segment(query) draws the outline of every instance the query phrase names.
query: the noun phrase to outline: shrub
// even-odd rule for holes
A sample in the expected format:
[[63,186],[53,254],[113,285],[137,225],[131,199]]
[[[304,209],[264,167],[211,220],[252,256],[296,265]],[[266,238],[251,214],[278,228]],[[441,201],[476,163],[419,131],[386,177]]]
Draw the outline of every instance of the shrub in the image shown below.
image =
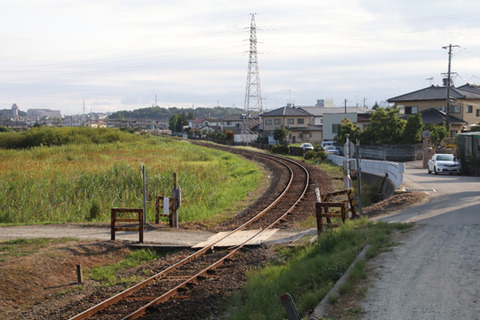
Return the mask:
[[325,151],[321,150],[309,150],[311,151],[307,151],[304,155],[304,159],[307,160],[315,160],[322,161],[326,159],[327,157],[327,155]]
[[271,151],[273,152],[271,153],[282,154],[289,154],[289,147],[286,145],[273,145]]
[[90,221],[99,219],[101,216],[100,207],[97,201],[93,201],[90,208],[88,220]]

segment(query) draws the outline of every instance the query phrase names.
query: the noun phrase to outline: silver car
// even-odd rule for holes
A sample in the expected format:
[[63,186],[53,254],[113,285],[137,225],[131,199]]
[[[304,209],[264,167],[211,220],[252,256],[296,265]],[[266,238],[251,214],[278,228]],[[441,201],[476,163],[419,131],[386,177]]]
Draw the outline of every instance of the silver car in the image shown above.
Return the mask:
[[314,148],[312,144],[310,143],[302,143],[300,147],[301,148],[302,148],[304,152],[311,150],[314,150]]
[[442,173],[447,173],[454,174],[452,173],[461,174],[461,163],[455,159],[454,155],[450,154],[434,154],[428,162],[428,172],[430,175],[433,171],[435,174]]
[[324,147],[324,149],[327,154],[339,155],[339,150],[335,147],[331,145],[328,145]]

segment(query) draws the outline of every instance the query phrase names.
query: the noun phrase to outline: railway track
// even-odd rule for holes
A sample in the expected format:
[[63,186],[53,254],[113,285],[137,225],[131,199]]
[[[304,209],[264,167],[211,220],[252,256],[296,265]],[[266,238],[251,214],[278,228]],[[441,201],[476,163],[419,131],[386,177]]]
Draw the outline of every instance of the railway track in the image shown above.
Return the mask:
[[255,153],[255,157],[260,157],[266,161],[274,161],[280,164],[288,174],[283,180],[285,185],[280,193],[262,210],[247,218],[245,222],[229,232],[223,237],[201,249],[189,255],[145,280],[113,296],[70,318],[70,320],[75,320],[91,318],[98,319],[137,319],[143,316],[148,312],[156,309],[158,305],[172,298],[181,296],[199,281],[215,275],[215,270],[232,259],[234,255],[238,254],[251,238],[238,245],[227,250],[215,250],[215,246],[221,241],[230,237],[240,230],[249,229],[258,230],[253,237],[281,223],[286,216],[291,213],[304,197],[307,191],[310,181],[309,171],[302,165],[290,159],[267,154]]

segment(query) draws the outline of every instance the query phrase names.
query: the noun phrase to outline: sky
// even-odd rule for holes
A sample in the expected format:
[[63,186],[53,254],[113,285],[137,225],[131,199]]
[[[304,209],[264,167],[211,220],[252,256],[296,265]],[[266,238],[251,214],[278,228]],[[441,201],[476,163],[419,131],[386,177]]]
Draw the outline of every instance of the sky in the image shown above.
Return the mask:
[[442,48],[453,44],[451,68],[455,85],[469,83],[480,84],[480,7],[477,0],[346,0],[338,1],[316,0],[277,1],[254,0],[233,1],[229,0],[101,0],[0,0],[0,109],[10,109],[15,102],[22,111],[37,108],[59,110],[66,116],[85,112],[112,112],[150,107],[156,104],[161,107],[243,107],[246,88],[251,14],[255,12],[259,72],[264,110],[272,110],[290,103],[300,106],[313,106],[318,99],[333,100],[336,106],[357,105],[371,107],[376,102],[383,106],[387,99],[432,85],[440,85],[448,67],[448,50]]

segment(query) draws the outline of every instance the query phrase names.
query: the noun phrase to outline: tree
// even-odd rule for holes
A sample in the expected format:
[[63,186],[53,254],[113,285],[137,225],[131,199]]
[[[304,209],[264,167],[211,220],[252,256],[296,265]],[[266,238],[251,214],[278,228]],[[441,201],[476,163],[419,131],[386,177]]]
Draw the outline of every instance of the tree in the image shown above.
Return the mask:
[[291,131],[284,126],[282,125],[274,130],[273,135],[274,139],[278,141],[279,144],[286,144],[286,138],[290,133]]
[[369,144],[397,144],[402,142],[404,129],[406,121],[398,118],[398,115],[401,109],[388,107],[386,108],[378,108],[373,112],[370,120],[370,124],[367,128],[361,135],[362,142]]
[[409,116],[406,123],[405,127],[403,131],[403,139],[405,143],[417,143],[422,141],[422,136],[423,124],[422,117],[420,113],[416,113],[416,114]]
[[181,114],[174,114],[169,120],[169,129],[173,132],[184,132],[183,127],[187,125],[188,125],[189,116],[188,118],[184,112]]
[[424,125],[424,130],[429,130],[430,134],[430,141],[431,145],[435,148],[442,144],[443,141],[447,134],[446,126],[444,124],[440,125],[434,124],[428,124]]
[[360,137],[361,129],[354,124],[348,119],[344,118],[341,125],[338,133],[335,139],[337,142],[344,143],[346,142],[346,135],[349,134],[349,139],[354,142]]

